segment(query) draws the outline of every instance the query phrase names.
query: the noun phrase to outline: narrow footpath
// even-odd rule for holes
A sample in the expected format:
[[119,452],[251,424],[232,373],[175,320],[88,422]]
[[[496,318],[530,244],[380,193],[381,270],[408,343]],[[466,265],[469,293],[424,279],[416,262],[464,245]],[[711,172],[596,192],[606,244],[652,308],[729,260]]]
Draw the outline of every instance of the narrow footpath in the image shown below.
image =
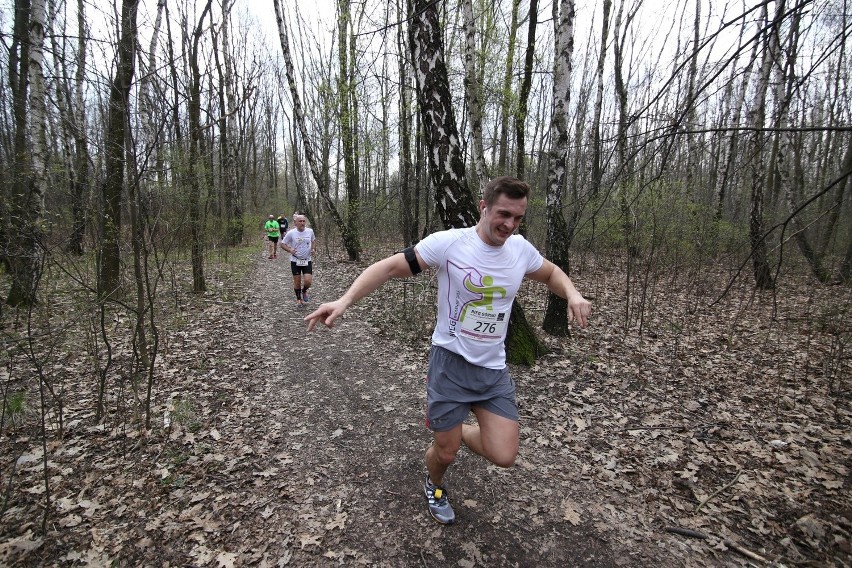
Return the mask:
[[[666,565],[638,550],[618,550],[591,523],[569,523],[559,485],[521,459],[518,466],[505,471],[463,450],[448,479],[448,488],[459,518],[456,526],[440,526],[427,515],[422,491],[423,453],[431,438],[423,423],[425,353],[407,353],[360,318],[356,305],[335,328],[306,332],[302,317],[319,302],[337,297],[357,273],[358,266],[317,262],[310,306],[299,309],[292,293],[286,255],[275,260],[260,258],[244,300],[234,309],[216,309],[205,317],[226,318],[239,333],[206,336],[210,356],[219,364],[199,393],[218,402],[219,408],[204,421],[207,438],[215,430],[211,472],[196,482],[205,498],[196,504],[212,501],[217,531],[188,552],[200,562],[216,558],[267,565],[318,566],[349,565],[392,566],[573,566]],[[364,301],[381,301],[381,295]]]

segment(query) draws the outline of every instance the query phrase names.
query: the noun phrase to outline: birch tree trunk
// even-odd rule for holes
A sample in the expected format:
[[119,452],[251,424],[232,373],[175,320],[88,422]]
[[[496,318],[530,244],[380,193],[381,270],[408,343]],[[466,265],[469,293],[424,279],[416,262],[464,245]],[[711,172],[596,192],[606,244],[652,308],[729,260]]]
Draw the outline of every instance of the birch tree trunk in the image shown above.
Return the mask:
[[480,83],[477,72],[476,33],[476,20],[473,7],[473,0],[463,0],[462,4],[463,12],[463,34],[465,39],[464,48],[464,79],[465,95],[468,111],[470,126],[473,169],[476,175],[478,185],[476,194],[480,194],[488,180],[485,163],[483,147],[482,122],[482,113],[480,93]]
[[358,249],[352,245],[353,241],[349,232],[349,228],[337,209],[335,203],[330,194],[326,176],[321,168],[307,129],[304,110],[295,79],[295,72],[290,51],[289,39],[283,10],[279,0],[274,0],[274,7],[287,80],[293,102],[293,113],[294,127],[298,130],[311,174],[316,184],[319,197],[341,234],[349,257],[357,259]]
[[[546,202],[547,236],[546,252],[548,259],[569,274],[568,247],[570,243],[570,237],[562,209],[563,205],[562,198],[566,180],[566,165],[568,150],[568,115],[571,90],[572,56],[574,41],[574,26],[575,8],[573,0],[560,0],[558,17],[556,25],[556,38],[553,89],[553,105],[550,129],[551,146],[549,153],[548,186]],[[552,335],[563,336],[568,335],[567,300],[548,291],[548,299],[543,322],[543,329]]]
[[436,4],[427,0],[414,0],[414,14],[410,21],[409,33],[410,49],[415,70],[418,98],[428,153],[428,165],[438,213],[446,228],[474,226],[478,217],[472,194],[465,181],[465,170],[452,102],[443,51],[442,31],[439,23]]
[[43,48],[45,33],[45,0],[33,0],[28,7],[25,2],[16,2],[15,29],[16,37],[21,37],[19,66],[14,70],[10,61],[10,72],[17,73],[14,95],[15,131],[15,165],[13,191],[10,200],[9,260],[11,271],[11,284],[7,304],[16,307],[30,307],[37,303],[37,290],[41,272],[43,251],[39,221],[42,215],[46,176],[46,145],[45,122],[46,116],[43,61]]
[[[414,15],[410,20],[409,34],[412,58],[414,63],[420,112],[426,141],[430,176],[435,190],[437,210],[445,228],[469,227],[475,225],[478,219],[478,212],[475,207],[473,197],[466,183],[464,168],[443,55],[442,34],[437,15],[435,3],[428,0],[414,0]],[[506,341],[507,362],[531,365],[543,349],[526,318],[521,304],[516,300],[513,304]]]

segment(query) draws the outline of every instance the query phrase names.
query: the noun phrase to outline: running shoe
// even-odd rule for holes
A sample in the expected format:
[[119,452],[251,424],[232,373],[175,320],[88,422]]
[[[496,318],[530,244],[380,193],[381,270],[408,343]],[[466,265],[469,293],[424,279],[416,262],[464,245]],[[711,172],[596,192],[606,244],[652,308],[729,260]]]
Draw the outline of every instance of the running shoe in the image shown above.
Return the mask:
[[302,299],[304,303],[308,303],[310,301],[309,298],[307,291],[303,291],[302,294]]
[[455,521],[455,514],[448,500],[447,494],[442,486],[432,484],[427,473],[426,475],[423,487],[424,493],[427,500],[431,516],[438,522],[442,524],[453,524]]

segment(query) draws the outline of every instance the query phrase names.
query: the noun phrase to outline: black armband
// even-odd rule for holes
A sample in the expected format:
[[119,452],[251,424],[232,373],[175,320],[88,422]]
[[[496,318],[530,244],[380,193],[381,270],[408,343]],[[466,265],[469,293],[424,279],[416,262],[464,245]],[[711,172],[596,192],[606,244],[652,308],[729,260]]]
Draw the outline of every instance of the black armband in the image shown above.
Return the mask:
[[419,274],[422,270],[417,259],[413,246],[411,246],[406,248],[402,251],[407,262],[413,275]]

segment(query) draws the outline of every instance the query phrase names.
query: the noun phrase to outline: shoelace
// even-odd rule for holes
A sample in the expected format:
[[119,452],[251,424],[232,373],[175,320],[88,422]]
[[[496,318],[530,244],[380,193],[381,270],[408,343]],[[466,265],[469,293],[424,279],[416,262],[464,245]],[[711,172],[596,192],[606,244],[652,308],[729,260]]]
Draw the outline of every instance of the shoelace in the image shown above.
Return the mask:
[[429,494],[429,499],[430,503],[437,504],[446,501],[446,496],[444,491],[442,487],[430,485],[428,486]]

